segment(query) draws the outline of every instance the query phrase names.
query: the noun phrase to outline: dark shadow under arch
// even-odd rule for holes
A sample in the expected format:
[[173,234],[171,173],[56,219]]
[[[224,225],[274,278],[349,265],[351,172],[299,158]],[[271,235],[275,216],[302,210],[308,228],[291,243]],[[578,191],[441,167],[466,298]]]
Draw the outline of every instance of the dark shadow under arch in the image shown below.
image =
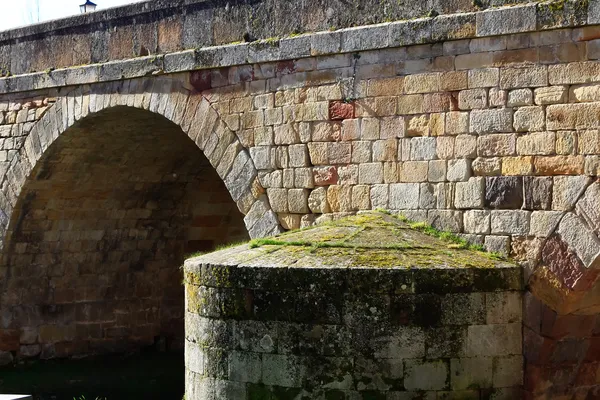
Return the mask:
[[196,145],[179,127],[158,114],[127,107],[114,107],[91,115],[74,124],[49,147],[26,180],[13,211],[7,233],[3,253],[5,277],[2,281],[0,304],[4,336],[2,350],[11,351],[18,357],[38,357],[47,358],[121,351],[154,344],[158,340],[174,348],[180,347],[183,336],[183,292],[179,267],[187,253],[211,250],[217,245],[249,238],[243,218],[221,179]]

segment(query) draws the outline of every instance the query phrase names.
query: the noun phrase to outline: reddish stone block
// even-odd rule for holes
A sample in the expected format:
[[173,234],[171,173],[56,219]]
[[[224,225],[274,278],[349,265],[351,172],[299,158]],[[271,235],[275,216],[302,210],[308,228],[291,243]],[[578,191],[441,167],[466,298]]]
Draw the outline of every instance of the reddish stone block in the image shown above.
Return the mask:
[[595,316],[562,315],[558,315],[552,320],[549,318],[545,320],[546,324],[543,327],[542,333],[546,336],[556,339],[567,338],[565,337],[576,338],[586,338],[591,336],[595,321]]
[[354,102],[330,101],[329,106],[329,120],[336,120],[353,119],[355,112],[355,106]]
[[291,74],[295,72],[296,72],[296,66],[294,61],[293,60],[289,60],[287,61],[283,61],[277,62],[275,69],[276,74],[279,75],[284,75]]
[[524,326],[523,333],[523,348],[525,360],[529,363],[538,364],[539,357],[544,343],[544,338],[540,335],[532,330]]
[[574,290],[587,290],[595,279],[590,281],[590,278],[585,276],[586,269],[576,255],[569,251],[568,247],[558,235],[554,235],[547,240],[542,248],[542,261],[557,278],[568,288]]
[[530,328],[534,333],[540,333],[541,328],[542,316],[542,302],[537,298],[530,292],[526,292],[524,295],[523,308],[523,322],[525,326]]
[[338,177],[337,167],[331,166],[330,167],[316,168],[313,169],[313,173],[314,181],[315,186],[324,186],[337,184]]
[[594,337],[589,339],[589,345],[588,352],[586,356],[585,360],[588,361],[600,362],[600,337]]
[[566,340],[558,341],[553,351],[551,361],[553,365],[575,365],[585,358],[589,347],[589,340],[582,340],[568,339]]
[[591,363],[582,363],[579,368],[575,382],[575,386],[590,386],[600,384],[599,376],[598,374],[600,371],[600,362],[593,362]]
[[199,71],[194,71],[190,73],[190,83],[198,93],[208,89],[212,88],[212,75],[210,70],[197,70]]
[[19,337],[20,339],[20,334],[19,330],[0,330],[0,351],[15,351],[19,349],[20,342]]

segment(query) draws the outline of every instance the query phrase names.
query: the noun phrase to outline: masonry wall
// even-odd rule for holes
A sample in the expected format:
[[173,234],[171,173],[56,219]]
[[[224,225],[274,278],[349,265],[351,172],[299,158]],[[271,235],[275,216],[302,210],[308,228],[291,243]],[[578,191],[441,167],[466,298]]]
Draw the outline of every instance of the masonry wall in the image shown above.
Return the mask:
[[[294,229],[365,209],[388,208],[448,230],[461,233],[470,241],[513,257],[527,266],[524,322],[525,388],[535,397],[576,393],[582,397],[598,395],[599,335],[598,234],[598,195],[600,91],[600,29],[594,26],[535,31],[541,18],[536,5],[484,12],[494,18],[453,16],[456,28],[463,17],[483,21],[518,21],[520,26],[492,24],[489,30],[450,30],[441,38],[432,36],[432,24],[446,20],[441,17],[337,32],[333,31],[249,45],[236,45],[174,54],[159,60],[164,70],[157,67],[154,58],[0,80],[3,148],[5,176],[2,187],[6,197],[14,196],[19,175],[11,168],[25,152],[23,145],[36,120],[56,107],[45,98],[85,103],[95,93],[110,93],[108,104],[124,96],[157,93],[167,108],[178,109],[183,103],[165,82],[184,80],[186,88],[232,133],[227,142],[236,148],[231,153],[219,150],[220,160],[210,160],[229,189],[235,186],[237,204],[254,236],[275,232],[278,222],[286,229]],[[250,172],[244,179],[226,178],[230,170],[238,174],[246,167]],[[1,198],[6,221],[15,217]],[[188,68],[196,71],[145,77]],[[83,85],[49,90],[68,83]],[[278,219],[257,218],[272,212]],[[487,32],[488,37],[475,37],[477,32]],[[294,44],[294,56],[285,53]]]
[[[363,0],[343,1],[330,1],[306,0],[298,2],[271,0],[249,1],[240,0],[232,1],[181,0],[171,1],[153,0],[8,31],[0,32],[0,76],[10,74],[14,75],[57,68],[110,61],[237,42],[286,36],[297,33],[312,32],[444,14],[475,11],[509,3],[523,3],[527,1],[484,0],[475,4],[470,0],[430,0],[418,2],[384,0],[375,3]],[[588,4],[584,1],[578,8],[580,22],[584,22]],[[289,18],[292,13],[296,18]]]
[[[238,247],[237,252],[221,253],[208,259],[193,259],[186,262],[186,397],[193,400],[222,399],[232,400],[317,398],[332,399],[359,398],[386,399],[493,399],[512,400],[521,398],[522,373],[521,294],[521,270],[517,266],[479,267],[454,269],[416,268],[360,268],[312,265],[287,268],[284,255],[269,260],[268,251],[247,250],[245,255]],[[261,260],[269,263],[268,267],[259,266]]]

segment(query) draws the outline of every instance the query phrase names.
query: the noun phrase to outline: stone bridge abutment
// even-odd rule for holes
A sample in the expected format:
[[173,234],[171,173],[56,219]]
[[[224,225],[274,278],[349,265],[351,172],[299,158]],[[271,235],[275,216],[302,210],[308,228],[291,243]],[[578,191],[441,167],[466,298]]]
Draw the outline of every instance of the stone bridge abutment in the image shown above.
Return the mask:
[[[344,9],[345,5],[300,2],[298,19],[316,32],[298,34],[294,24],[257,23],[257,17],[271,2],[190,7],[152,2],[126,9],[105,27],[97,14],[72,20],[79,32],[93,33],[76,53],[85,55],[82,63],[67,46],[60,64],[49,53],[29,62],[20,56],[21,49],[36,49],[44,41],[63,49],[70,27],[46,25],[0,34],[0,53],[13,75],[0,79],[0,224],[4,236],[0,272],[0,360],[118,350],[122,344],[148,344],[161,335],[181,339],[183,307],[180,266],[186,254],[244,238],[257,238],[333,220],[365,210],[386,209],[461,235],[470,242],[510,257],[524,266],[524,305],[516,311],[523,319],[523,375],[484,383],[486,389],[520,386],[526,399],[593,399],[600,395],[600,88],[600,5],[599,1],[560,1],[480,9],[471,4],[422,2],[444,12],[414,15],[393,7],[376,7],[371,17]],[[236,380],[237,388],[256,383],[227,375],[227,369],[207,372],[216,383]],[[251,42],[219,41],[223,14],[231,18],[231,35]],[[449,370],[447,382],[431,392],[440,399],[455,389]],[[191,22],[204,12],[213,13],[205,32]],[[346,395],[362,391],[355,384]],[[285,12],[283,4],[271,10]]]

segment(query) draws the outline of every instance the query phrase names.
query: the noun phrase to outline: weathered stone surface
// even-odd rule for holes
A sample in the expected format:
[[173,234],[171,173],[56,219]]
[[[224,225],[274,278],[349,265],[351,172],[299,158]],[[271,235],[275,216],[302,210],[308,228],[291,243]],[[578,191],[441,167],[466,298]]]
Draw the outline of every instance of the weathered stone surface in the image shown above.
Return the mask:
[[520,209],[523,205],[523,178],[519,177],[502,177],[489,177],[485,179],[485,205],[487,208],[506,209]]
[[545,105],[562,103],[566,102],[568,95],[568,89],[564,86],[551,86],[547,87],[536,88],[534,92],[535,100],[535,104],[541,105]]
[[466,182],[457,182],[455,188],[455,197],[454,204],[456,208],[460,209],[483,208],[484,188],[485,182],[484,178],[478,177],[472,177]]
[[530,229],[530,234],[535,236],[542,237],[548,237],[552,235],[558,226],[558,224],[563,215],[563,212],[557,211],[534,211],[531,216]]
[[494,234],[524,235],[528,234],[530,223],[530,211],[513,210],[509,211],[491,210],[491,233]]
[[411,209],[417,209],[419,202],[419,185],[414,183],[400,183],[396,184],[391,184],[390,187],[389,207],[396,210]]
[[552,235],[545,243],[542,249],[542,261],[560,280],[564,284],[571,288],[575,288],[584,282],[584,266],[575,254],[569,251],[568,246],[561,239],[559,235]]
[[490,234],[490,212],[487,210],[469,210],[464,212],[464,226],[465,232],[479,234]]
[[567,213],[560,222],[558,232],[567,245],[574,250],[583,263],[586,268],[597,268],[600,264],[600,241],[587,226],[581,218],[571,213]]
[[589,177],[581,176],[576,176],[570,177],[555,177],[554,181],[552,197],[552,210],[569,211],[573,209],[577,201],[585,191],[590,181]]
[[512,132],[512,109],[494,109],[492,110],[476,110],[471,112],[470,117],[470,132],[481,134],[491,133]]
[[523,208],[533,210],[548,210],[551,208],[553,188],[553,183],[552,178],[546,177],[524,177],[524,203]]
[[514,114],[514,129],[518,132],[529,132],[542,131],[545,126],[545,114],[543,108],[538,106],[533,106],[529,107],[522,107],[517,110]]
[[531,31],[535,30],[536,24],[536,10],[535,6],[528,5],[526,6],[519,6],[508,8],[504,8],[496,10],[490,10],[477,14],[477,36],[488,36]]

